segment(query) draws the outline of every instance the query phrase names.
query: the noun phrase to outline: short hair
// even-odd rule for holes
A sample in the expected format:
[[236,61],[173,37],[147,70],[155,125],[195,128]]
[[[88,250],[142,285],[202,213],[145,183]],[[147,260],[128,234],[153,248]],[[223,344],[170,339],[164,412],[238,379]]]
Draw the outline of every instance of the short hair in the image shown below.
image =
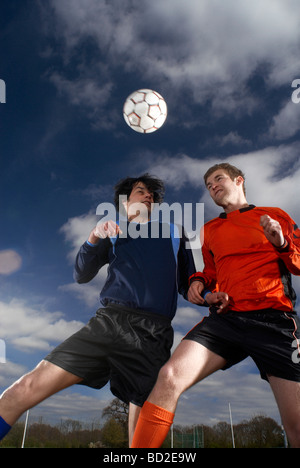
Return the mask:
[[224,170],[229,176],[233,181],[236,177],[237,177],[241,176],[244,180],[243,187],[244,194],[246,194],[245,181],[245,176],[243,172],[241,170],[234,166],[228,163],[218,163],[220,164],[216,164],[208,169],[204,176],[205,185],[207,185],[207,180],[210,175],[216,171],[220,169]]
[[114,199],[114,203],[118,211],[123,211],[121,206],[119,206],[119,196],[123,195],[129,198],[131,193],[134,186],[139,182],[143,183],[146,187],[153,195],[153,199],[154,203],[162,203],[164,198],[165,191],[165,187],[163,181],[158,178],[147,173],[145,173],[138,177],[127,177],[121,180],[116,184],[115,188]]

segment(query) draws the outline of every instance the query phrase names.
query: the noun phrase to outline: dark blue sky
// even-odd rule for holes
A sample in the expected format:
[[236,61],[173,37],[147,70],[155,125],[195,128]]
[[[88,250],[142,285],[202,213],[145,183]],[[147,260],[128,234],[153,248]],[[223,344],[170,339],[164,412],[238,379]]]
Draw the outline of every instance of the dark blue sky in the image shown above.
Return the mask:
[[[203,173],[216,162],[229,161],[246,171],[248,201],[258,205],[281,206],[299,223],[300,170],[299,151],[300,106],[292,102],[292,81],[300,76],[299,44],[300,40],[300,6],[297,0],[270,0],[247,2],[212,0],[167,0],[160,2],[129,0],[105,2],[97,0],[10,0],[0,6],[0,78],[6,82],[6,104],[0,104],[0,214],[1,224],[0,247],[0,338],[5,339],[7,347],[7,364],[0,364],[0,387],[5,388],[24,372],[29,370],[54,346],[88,320],[98,306],[98,296],[105,272],[91,284],[79,287],[73,283],[72,273],[74,254],[93,226],[98,203],[112,201],[113,186],[120,178],[148,171],[166,180],[166,202],[205,203],[205,218],[210,219],[218,213],[205,192],[202,180]],[[267,386],[261,382],[251,362],[247,361],[233,371],[215,376],[183,398],[177,415],[178,423],[211,422],[227,417],[228,398],[238,420],[263,411],[276,418],[277,411]],[[137,134],[126,125],[122,115],[123,102],[130,93],[141,88],[154,89],[163,95],[168,105],[168,119],[161,129],[150,135]],[[111,399],[110,391],[95,392],[77,387],[53,398],[50,403],[34,410],[36,417],[40,414],[87,419]],[[178,316],[175,321],[176,341],[206,313],[180,299]],[[245,408],[243,396],[250,384],[254,393]],[[194,407],[200,398],[206,402],[196,419]],[[210,402],[211,389],[216,389],[214,403]],[[65,408],[64,416],[58,408],[61,400]],[[300,292],[299,279],[295,279],[295,289]]]

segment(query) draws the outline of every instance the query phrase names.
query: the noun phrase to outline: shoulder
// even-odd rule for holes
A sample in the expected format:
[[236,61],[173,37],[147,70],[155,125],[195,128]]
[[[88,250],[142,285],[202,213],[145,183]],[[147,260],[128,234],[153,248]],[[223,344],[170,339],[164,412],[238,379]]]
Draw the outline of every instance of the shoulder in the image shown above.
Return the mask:
[[291,220],[289,219],[291,219],[289,215],[283,210],[281,208],[275,207],[256,207],[255,210],[256,213],[260,215],[266,215],[266,214],[277,219]]
[[204,227],[205,230],[209,230],[216,227],[216,226],[221,224],[223,223],[223,219],[219,217],[216,217],[211,220],[206,222],[203,227]]

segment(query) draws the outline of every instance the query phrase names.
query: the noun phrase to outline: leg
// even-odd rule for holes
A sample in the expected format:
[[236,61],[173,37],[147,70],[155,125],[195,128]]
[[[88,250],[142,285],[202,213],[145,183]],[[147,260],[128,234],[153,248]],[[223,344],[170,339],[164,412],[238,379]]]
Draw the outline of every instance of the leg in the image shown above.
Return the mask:
[[57,392],[72,385],[81,382],[80,378],[47,361],[42,361],[34,370],[27,374],[17,381],[2,394],[0,398],[0,416],[10,425],[14,424],[19,417],[26,411]]
[[283,379],[272,376],[268,376],[270,384],[276,400],[282,420],[283,425],[287,434],[288,440],[292,447],[296,448],[300,448],[300,382],[296,382]]
[[226,363],[225,359],[214,353],[202,345],[192,340],[183,340],[180,344],[166,365],[162,367],[156,384],[148,399],[148,401],[166,409],[167,410],[174,413],[176,408],[178,399],[183,392],[216,371],[224,367]]
[[148,399],[145,403],[141,411],[132,443],[132,448],[157,448],[161,446],[167,434],[172,423],[178,400],[181,394],[190,387],[214,372],[224,367],[226,363],[225,359],[207,349],[202,345],[194,341],[184,339],[178,347],[171,358],[162,368],[159,374],[157,382]]
[[141,409],[142,408],[132,403],[130,403],[129,406],[128,426],[129,446],[130,448],[132,441],[132,440],[136,426]]

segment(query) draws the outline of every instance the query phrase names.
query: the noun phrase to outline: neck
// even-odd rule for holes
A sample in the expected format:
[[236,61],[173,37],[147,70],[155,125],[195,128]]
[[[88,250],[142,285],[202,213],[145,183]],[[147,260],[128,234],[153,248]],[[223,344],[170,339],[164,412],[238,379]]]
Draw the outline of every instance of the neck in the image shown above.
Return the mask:
[[247,203],[246,199],[244,200],[239,202],[233,203],[228,203],[227,205],[223,206],[222,206],[226,214],[230,213],[234,211],[239,210],[243,208],[245,208],[249,206],[248,201]]

